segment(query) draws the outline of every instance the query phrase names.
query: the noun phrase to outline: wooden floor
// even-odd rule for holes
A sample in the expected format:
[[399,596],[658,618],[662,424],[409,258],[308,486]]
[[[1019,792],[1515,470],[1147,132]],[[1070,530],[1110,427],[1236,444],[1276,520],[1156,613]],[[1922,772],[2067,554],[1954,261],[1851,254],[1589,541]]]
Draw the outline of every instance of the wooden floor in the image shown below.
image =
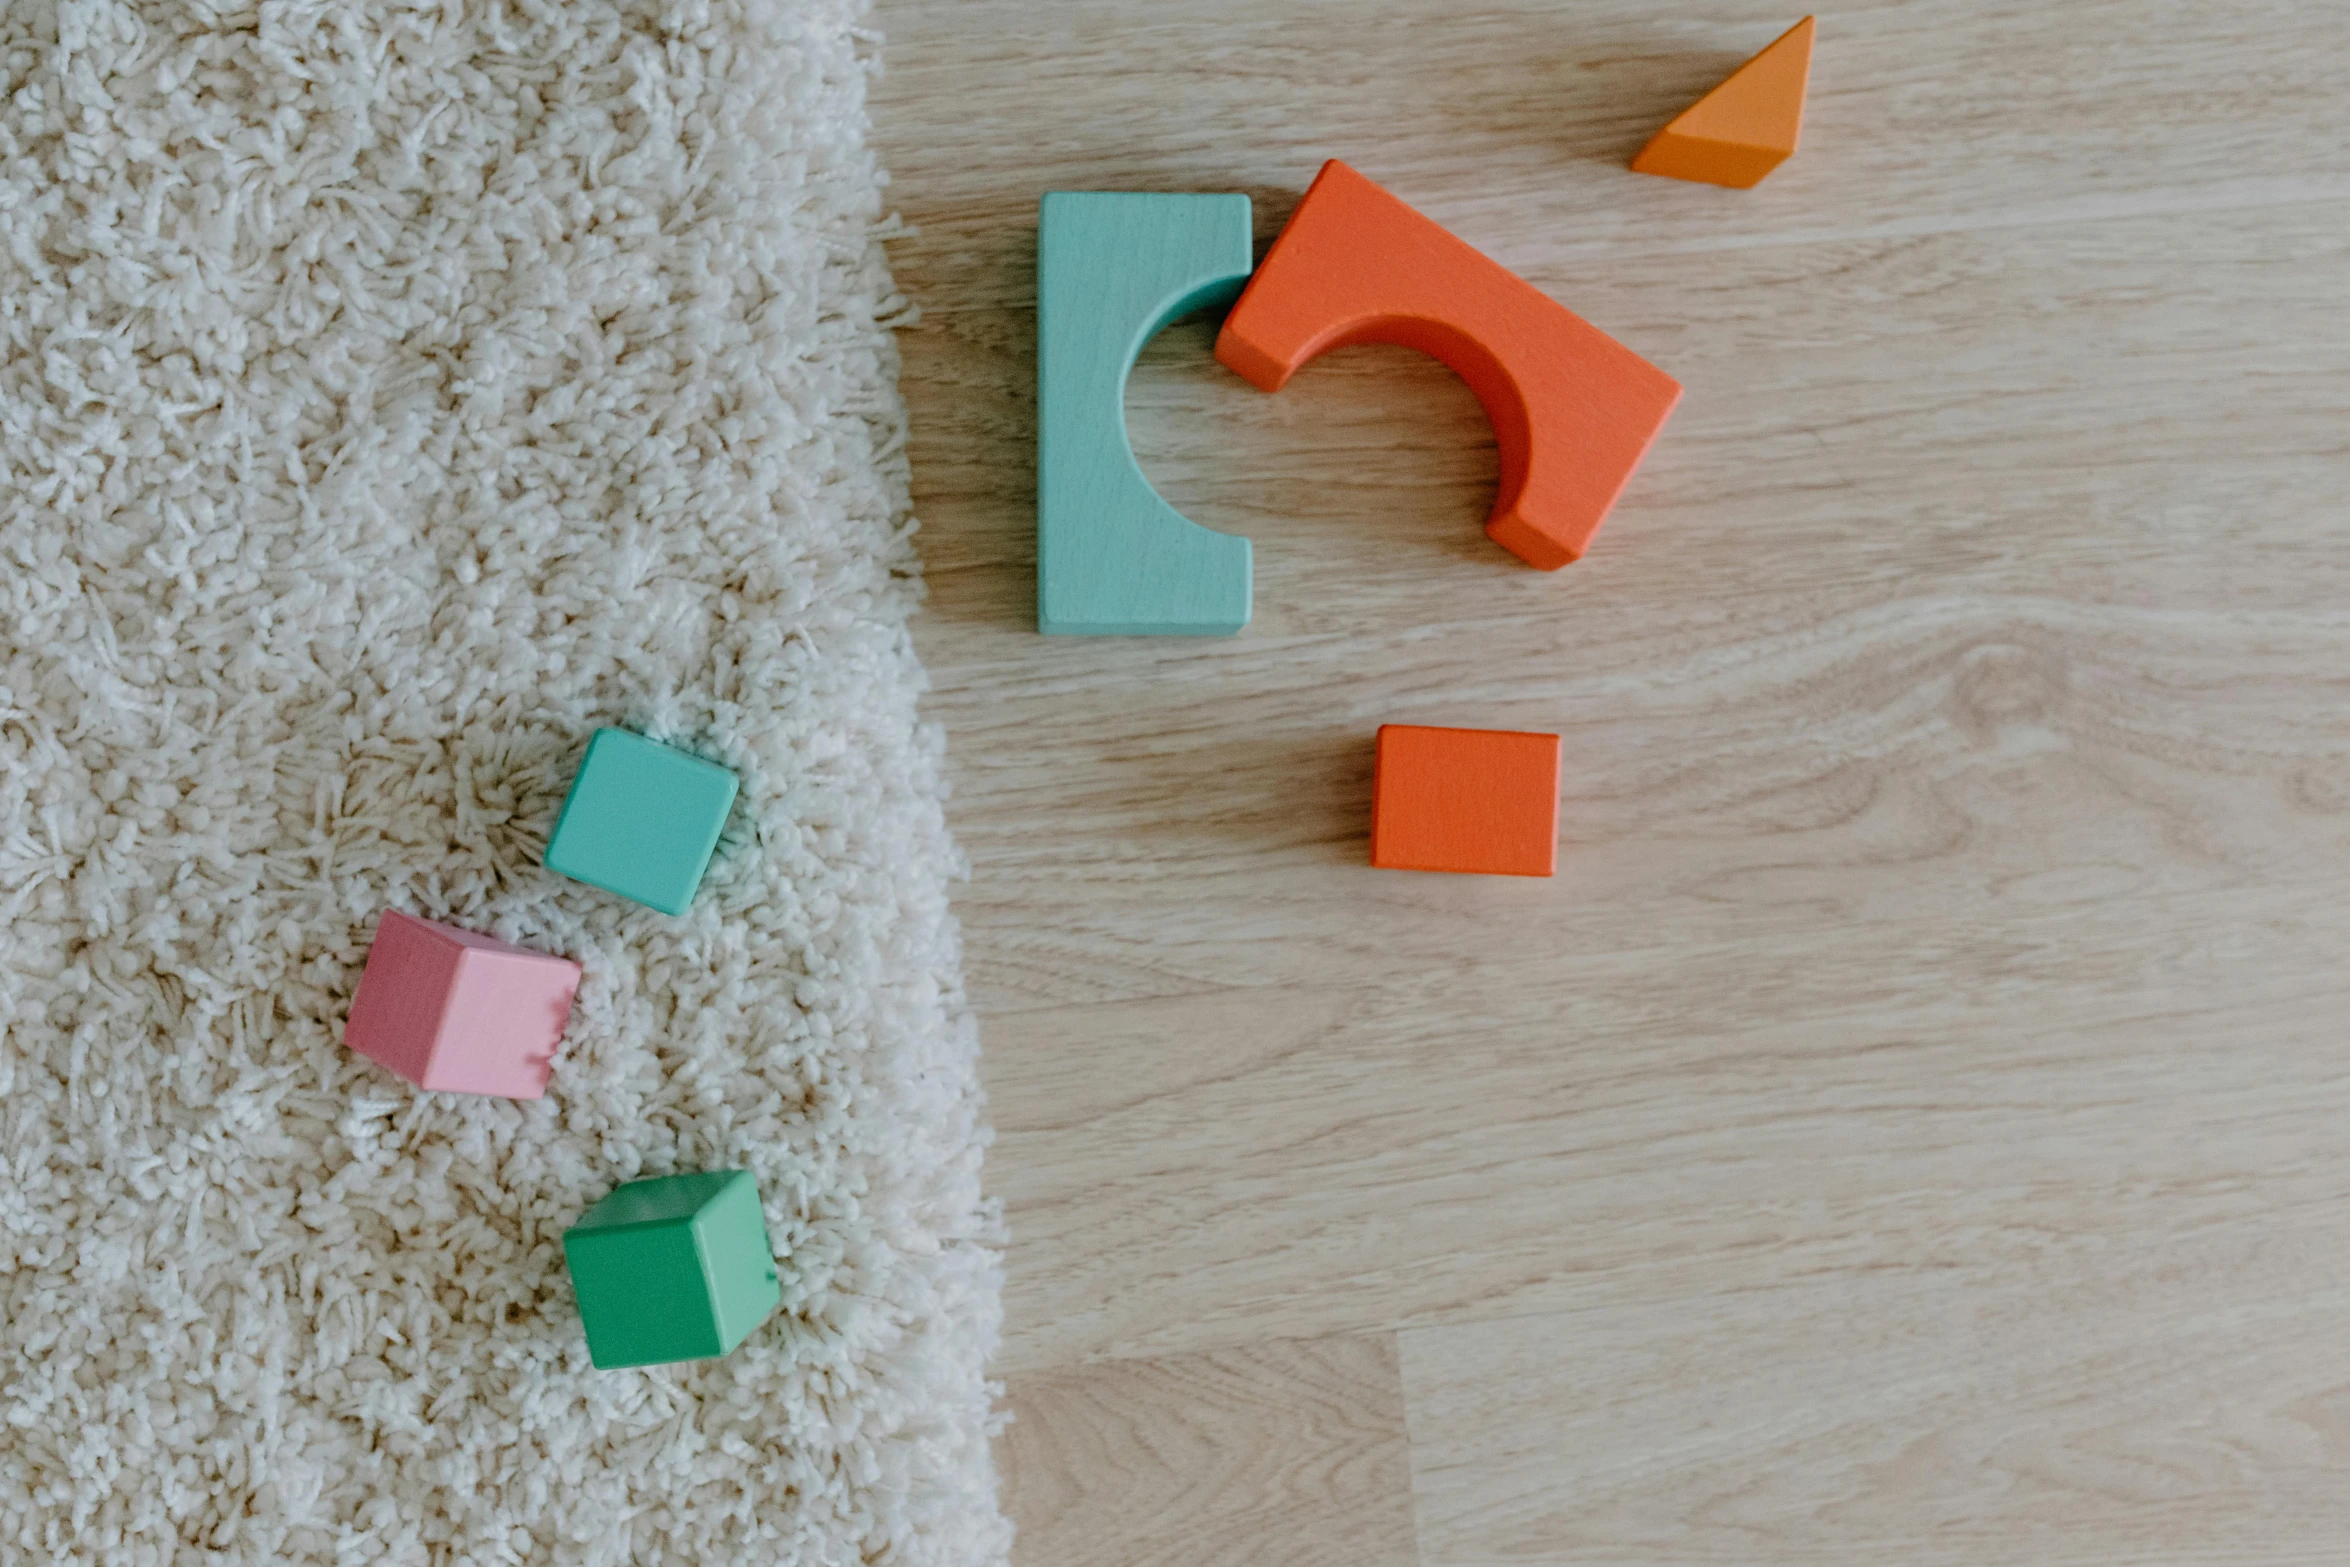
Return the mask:
[[[1796,17],[1753,0],[1532,4],[883,0],[879,136],[912,237],[895,260],[922,322],[903,339],[932,609],[921,629],[973,875],[961,903],[1000,1139],[990,1172],[1011,1219],[1006,1476],[1025,1567],[1745,1564],[2338,1563],[2350,1555],[2350,90],[2350,8],[2331,0],[1892,0],[1825,11],[1805,149],[1751,194],[1638,177],[1623,166],[1649,132]],[[1210,325],[1175,328],[1139,368],[1129,404],[1144,467],[1179,510],[1257,541],[1256,624],[1228,643],[1033,635],[1033,205],[1046,188],[1248,191],[1267,239],[1329,155],[1341,155],[1686,382],[1688,399],[1586,562],[1538,574],[1482,539],[1494,455],[1474,400],[1433,363],[1381,348],[1340,353],[1269,399],[1212,363]],[[1386,720],[1555,730],[1566,738],[1561,874],[1545,883],[1373,872],[1364,866],[1372,730]]]

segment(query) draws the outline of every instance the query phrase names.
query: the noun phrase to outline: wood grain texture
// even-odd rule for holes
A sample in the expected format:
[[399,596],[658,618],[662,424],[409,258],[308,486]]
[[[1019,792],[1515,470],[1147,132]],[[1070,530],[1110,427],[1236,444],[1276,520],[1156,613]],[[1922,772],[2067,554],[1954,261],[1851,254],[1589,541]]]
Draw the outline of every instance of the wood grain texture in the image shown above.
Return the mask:
[[2309,1271],[2350,1244],[2339,1203],[2301,1205],[2290,1226],[2218,1224],[2087,1254],[2063,1248],[1990,1274],[1951,1273],[1930,1259],[1751,1288],[1624,1296],[1568,1314],[1408,1335],[1406,1353],[1427,1563],[1457,1567],[1571,1563],[1653,1567],[1977,1567],[1986,1560],[2097,1567],[2117,1561],[2339,1563],[2350,1522],[2350,1300],[2306,1288]]
[[[1751,193],[1639,177],[1623,166],[1647,136],[1793,20],[1756,0],[1480,6],[1174,0],[1156,8],[882,0],[892,64],[876,112],[913,237],[895,261],[925,320],[903,340],[933,611],[921,628],[975,875],[962,901],[1012,1227],[1007,1364],[1024,1372],[1400,1330],[1431,1562],[2071,1560],[2291,1561],[2349,1522],[2334,1463],[2350,1113],[2350,312],[2350,100],[2337,87],[2350,10],[2294,0],[2226,4],[1913,0],[1824,12],[1803,152]],[[1248,191],[1266,241],[1325,156],[1341,156],[1683,382],[1688,397],[1585,560],[1554,576],[1529,572],[1480,536],[1496,473],[1478,403],[1440,367],[1393,348],[1343,350],[1267,399],[1212,362],[1213,324],[1176,327],[1142,357],[1127,404],[1143,468],[1184,515],[1255,539],[1256,621],[1228,644],[1056,646],[1033,636],[1033,200],[1046,187]],[[1363,867],[1375,727],[1391,721],[1563,734],[1560,875],[1548,882],[1382,876]],[[1850,1377],[1830,1349],[1840,1300],[1871,1340]],[[1997,1333],[1949,1346],[1932,1326],[1996,1302]],[[2174,1461],[2180,1502],[2132,1514]],[[1743,1382],[1721,1361],[1746,1334],[1759,1357]],[[2045,1390],[1999,1379],[2006,1361],[2046,1372]]]
[[1413,1525],[1407,1440],[1394,1339],[1382,1335],[1304,1343],[1265,1343],[1221,1354],[1129,1361],[1018,1378],[1009,1389],[1017,1415],[1001,1448],[1008,1506],[1021,1525],[1019,1560],[1027,1567],[1415,1567],[1420,1560]]
[[[1865,922],[1826,956],[1808,936],[1664,946],[1566,961],[1410,967],[1379,983],[1286,987],[1021,1015],[998,1027],[999,1183],[1033,1271],[1014,1281],[1013,1355],[1156,1354],[1242,1344],[1259,1334],[1479,1320],[1562,1310],[1634,1276],[1665,1290],[1917,1264],[1995,1272],[2022,1258],[2226,1223],[2300,1224],[2294,1210],[2339,1192],[2343,1174],[2325,1155],[2350,1111],[2341,1043],[2341,889],[2306,888],[2296,897],[2188,897],[2016,920]],[[1382,899],[1396,940],[1438,921],[1468,932],[1515,921],[1481,886],[1397,876],[1417,898]],[[2330,1266],[2304,1280],[2320,1294],[2342,1287]]]

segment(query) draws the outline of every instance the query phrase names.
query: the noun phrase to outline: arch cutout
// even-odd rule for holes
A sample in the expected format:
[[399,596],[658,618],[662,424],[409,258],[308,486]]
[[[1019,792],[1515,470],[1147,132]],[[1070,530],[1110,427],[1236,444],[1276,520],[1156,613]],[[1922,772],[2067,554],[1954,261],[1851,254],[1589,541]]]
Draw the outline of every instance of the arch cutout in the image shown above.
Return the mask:
[[1432,355],[1470,385],[1494,429],[1501,473],[1487,535],[1532,565],[1553,571],[1580,557],[1682,396],[1672,378],[1338,160],[1326,164],[1252,280],[1251,206],[1247,195],[1054,192],[1043,197],[1039,231],[1038,626],[1046,634],[1231,636],[1250,619],[1253,573],[1251,541],[1196,525],[1163,500],[1142,473],[1125,426],[1125,388],[1141,349],[1173,320],[1235,303],[1217,338],[1217,359],[1263,390],[1276,391],[1313,357],[1340,347],[1380,341]]
[[1580,558],[1679,401],[1683,390],[1671,377],[1340,161],[1327,162],[1224,324],[1215,347],[1218,360],[1264,391],[1278,391],[1307,362],[1336,348],[1374,342],[1397,344],[1438,358],[1472,387],[1494,428],[1501,474],[1487,536],[1531,565],[1552,571]]

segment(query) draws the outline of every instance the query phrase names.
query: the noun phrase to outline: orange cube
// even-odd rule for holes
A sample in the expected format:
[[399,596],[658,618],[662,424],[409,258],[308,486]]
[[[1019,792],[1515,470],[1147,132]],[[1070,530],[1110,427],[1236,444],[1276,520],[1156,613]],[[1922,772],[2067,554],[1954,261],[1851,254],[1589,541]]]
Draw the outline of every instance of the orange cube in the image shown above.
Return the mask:
[[1377,868],[1549,877],[1555,873],[1561,740],[1552,734],[1384,724],[1378,732],[1370,863]]

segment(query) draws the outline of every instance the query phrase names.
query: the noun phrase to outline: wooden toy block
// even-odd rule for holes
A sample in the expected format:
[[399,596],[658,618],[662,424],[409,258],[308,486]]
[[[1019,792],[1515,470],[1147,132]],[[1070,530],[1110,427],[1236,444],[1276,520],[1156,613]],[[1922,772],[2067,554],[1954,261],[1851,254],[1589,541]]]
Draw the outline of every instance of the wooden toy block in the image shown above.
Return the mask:
[[1334,348],[1370,342],[1401,344],[1438,358],[1463,379],[1481,400],[1495,432],[1501,477],[1487,535],[1534,567],[1554,570],[1581,556],[1681,397],[1675,380],[1341,162],[1325,166],[1223,326],[1216,350],[1219,360],[1265,391],[1278,391],[1306,362]]
[[1554,875],[1561,741],[1551,734],[1385,724],[1378,731],[1370,863],[1379,868],[1546,877]]
[[1632,161],[1635,171],[1741,189],[1752,188],[1797,150],[1806,102],[1817,20],[1806,17],[1661,130]]
[[723,828],[739,785],[733,774],[717,764],[617,728],[603,728],[593,735],[544,855],[546,868],[672,915],[683,914],[691,903]]
[[593,1365],[609,1369],[719,1357],[731,1352],[780,1302],[780,1283],[755,1180],[747,1170],[677,1175],[625,1183],[594,1206],[564,1236],[565,1259],[574,1284]]
[[581,976],[579,964],[388,909],[382,916],[345,1025],[345,1044],[426,1090],[529,1099],[542,1098]]
[[1042,200],[1039,234],[1038,624],[1048,634],[1231,635],[1246,625],[1251,609],[1252,566],[1250,541],[1195,525],[1156,495],[1132,453],[1123,404],[1132,365],[1151,338],[1182,315],[1228,305],[1248,278],[1254,253],[1248,196],[1052,192]]

